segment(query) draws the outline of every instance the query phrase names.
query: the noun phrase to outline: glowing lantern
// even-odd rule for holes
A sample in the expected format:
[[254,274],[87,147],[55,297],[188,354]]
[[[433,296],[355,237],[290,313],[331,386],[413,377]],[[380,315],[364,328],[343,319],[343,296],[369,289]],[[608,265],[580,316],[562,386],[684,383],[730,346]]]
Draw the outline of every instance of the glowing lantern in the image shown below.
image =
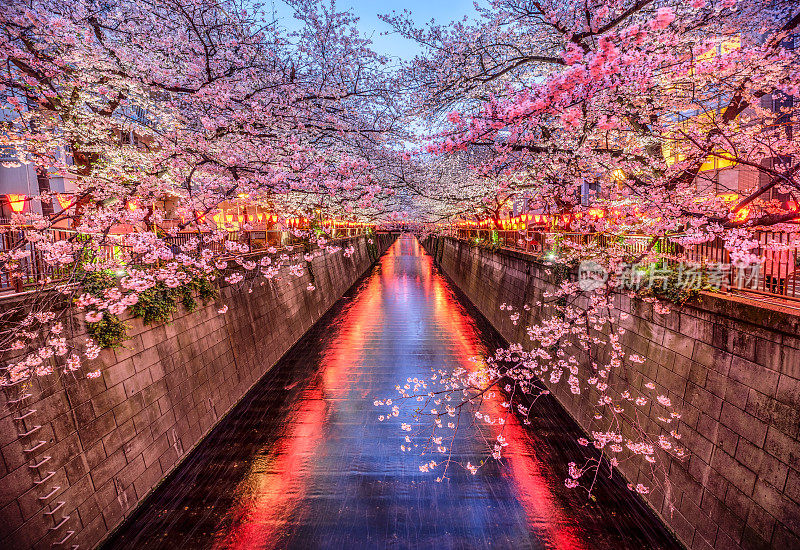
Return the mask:
[[8,194],[7,196],[11,207],[12,211],[16,213],[22,212],[24,208],[26,199],[26,195],[22,194]]
[[744,208],[740,210],[734,215],[733,220],[737,222],[742,222],[746,220],[749,216],[750,212],[750,208]]
[[233,215],[228,214],[227,216],[226,214],[226,219],[228,223],[232,223],[233,221]]
[[257,218],[260,223],[263,219],[263,214],[259,213],[258,212],[257,217]]
[[601,219],[604,217],[604,211],[598,208],[591,208],[593,209],[589,209],[588,214],[596,218]]
[[71,206],[72,204],[72,198],[67,195],[57,194],[57,200],[62,209],[65,210]]

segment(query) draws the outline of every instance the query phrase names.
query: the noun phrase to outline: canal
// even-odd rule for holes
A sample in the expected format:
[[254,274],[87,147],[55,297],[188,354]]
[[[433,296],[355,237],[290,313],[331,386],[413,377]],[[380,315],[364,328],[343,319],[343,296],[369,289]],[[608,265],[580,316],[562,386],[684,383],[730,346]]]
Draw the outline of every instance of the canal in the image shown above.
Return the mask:
[[[551,397],[537,400],[530,427],[511,421],[504,432],[509,444],[501,462],[490,462],[474,476],[455,465],[444,482],[436,483],[437,474],[420,472],[420,453],[399,451],[405,435],[396,421],[380,422],[373,400],[396,396],[395,386],[410,377],[429,377],[432,370],[470,364],[470,357],[490,355],[503,341],[472,307],[460,300],[413,236],[401,236],[372,269],[251,391],[104,545],[108,548],[260,549],[265,548],[567,548],[571,549],[672,548],[679,546],[654,516],[624,486],[619,477],[598,479],[593,498],[564,486],[567,462],[578,456],[578,427]],[[469,426],[458,431],[453,447],[459,459],[476,461],[485,455],[485,446]]]

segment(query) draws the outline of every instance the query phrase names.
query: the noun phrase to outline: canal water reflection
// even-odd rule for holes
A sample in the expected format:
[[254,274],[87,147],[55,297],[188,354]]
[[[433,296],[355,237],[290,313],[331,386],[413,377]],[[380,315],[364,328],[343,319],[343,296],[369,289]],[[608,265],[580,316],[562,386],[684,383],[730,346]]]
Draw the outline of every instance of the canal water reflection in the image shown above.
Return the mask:
[[[367,275],[270,372],[105,545],[109,548],[207,548],[230,549],[281,548],[671,548],[677,545],[654,518],[617,480],[601,480],[596,491],[598,504],[586,499],[586,494],[564,488],[567,462],[575,458],[577,427],[551,398],[537,401],[531,427],[512,421],[503,432],[509,443],[501,463],[491,463],[474,475],[452,466],[447,481],[435,483],[436,474],[419,472],[420,454],[399,452],[404,436],[397,421],[378,422],[373,400],[396,396],[395,385],[411,377],[430,377],[431,368],[469,366],[471,357],[485,355],[502,344],[496,333],[467,305],[462,304],[414,237],[402,236]],[[459,431],[454,446],[458,459],[477,461],[485,454],[485,448],[468,428]]]

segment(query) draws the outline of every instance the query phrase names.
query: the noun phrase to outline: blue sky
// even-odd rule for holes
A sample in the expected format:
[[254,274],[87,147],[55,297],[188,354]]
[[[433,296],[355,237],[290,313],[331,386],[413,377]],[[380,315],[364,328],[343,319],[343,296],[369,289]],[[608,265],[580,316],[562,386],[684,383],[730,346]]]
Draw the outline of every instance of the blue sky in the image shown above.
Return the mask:
[[[415,43],[404,39],[394,34],[385,35],[392,30],[387,24],[378,19],[377,15],[389,13],[393,11],[400,13],[404,9],[411,11],[418,25],[422,25],[434,19],[439,23],[445,23],[460,19],[465,15],[472,16],[476,14],[472,0],[384,0],[380,1],[372,0],[337,0],[336,5],[337,9],[343,11],[349,9],[360,18],[359,25],[363,34],[372,39],[375,51],[381,54],[407,59],[412,58],[419,50]],[[280,2],[275,1],[275,9],[278,14],[282,13]],[[291,22],[287,21],[286,26],[291,29]]]

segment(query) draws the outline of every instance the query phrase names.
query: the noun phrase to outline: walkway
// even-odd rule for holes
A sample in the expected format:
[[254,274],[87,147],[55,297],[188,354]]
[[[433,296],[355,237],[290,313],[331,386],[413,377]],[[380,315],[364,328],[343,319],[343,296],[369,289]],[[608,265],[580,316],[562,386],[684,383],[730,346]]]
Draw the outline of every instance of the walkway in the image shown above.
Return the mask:
[[[577,427],[553,400],[538,400],[534,423],[527,429],[514,422],[506,427],[507,455],[500,464],[492,463],[473,476],[454,466],[449,479],[437,484],[434,475],[419,472],[420,455],[399,452],[404,435],[397,422],[378,422],[374,399],[395,396],[394,386],[409,377],[429,377],[430,369],[468,364],[471,356],[487,354],[500,344],[495,332],[460,302],[414,238],[402,236],[381,259],[379,265],[291,350],[147,501],[106,546],[114,549],[195,548],[344,548],[671,548],[678,547],[651,514],[618,482],[602,481],[596,493],[598,505],[587,499],[585,493],[565,489],[566,462],[575,457]],[[454,448],[464,460],[481,458],[485,450],[468,429],[460,431]]]

